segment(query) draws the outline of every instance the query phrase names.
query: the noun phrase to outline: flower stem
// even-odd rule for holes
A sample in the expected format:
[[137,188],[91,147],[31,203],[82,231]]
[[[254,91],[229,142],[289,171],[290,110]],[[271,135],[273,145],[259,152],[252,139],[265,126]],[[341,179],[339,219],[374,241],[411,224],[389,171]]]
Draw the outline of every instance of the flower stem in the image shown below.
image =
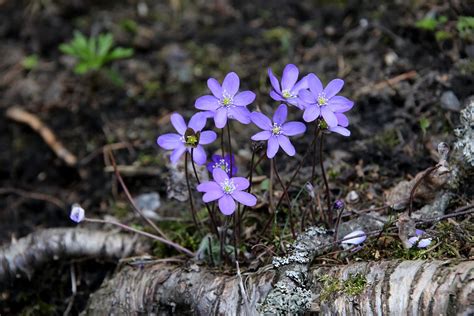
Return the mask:
[[180,252],[185,254],[191,257],[195,257],[195,254],[189,250],[167,239],[142,231],[121,223],[117,222],[98,219],[84,218],[84,221],[95,223],[107,224],[111,224],[119,227],[125,230],[127,230],[158,241],[163,243],[175,249]]
[[188,164],[189,154],[187,150],[185,153],[185,172],[186,186],[187,184],[189,198],[192,216],[192,217],[194,224],[198,230],[199,232],[199,225],[196,216],[196,210],[194,204],[189,178]]
[[[315,140],[313,143],[313,149],[312,166],[312,170],[310,182],[312,185],[315,178],[316,157],[317,146],[317,142]],[[314,139],[317,139],[320,130],[319,127],[319,122],[317,119],[315,122],[315,130]]]
[[[232,162],[232,150],[231,135],[230,126],[230,122],[228,122],[227,127],[228,140],[229,156],[230,157],[229,160],[230,164],[229,173],[228,175],[230,179],[232,176],[233,163]],[[224,156],[223,157],[224,159]]]
[[329,186],[324,167],[323,158],[322,153],[323,155],[323,135],[325,134],[321,134],[320,141],[319,155],[320,165],[321,171],[325,186],[326,192],[328,219],[328,226],[331,227],[333,226],[333,218],[331,206],[331,202],[330,191]]
[[158,227],[152,220],[145,216],[141,210],[138,207],[134,201],[117,167],[117,165],[113,154],[112,151],[109,151],[109,157],[113,167],[115,175],[123,190],[129,202],[136,213],[147,223],[162,237],[165,239],[169,240],[169,237],[159,228]]
[[340,222],[341,219],[344,211],[344,205],[343,205],[338,215],[338,217],[336,223],[335,229],[333,242],[336,242],[337,240],[338,233]]
[[[218,229],[217,231],[217,225],[215,220],[214,215],[207,203],[204,203],[205,206],[208,212],[211,222],[211,228],[214,232],[219,239]],[[192,148],[191,151],[191,162],[194,174],[195,177],[198,184],[200,184],[201,183],[198,175],[194,161],[194,148]]]
[[[288,204],[288,213],[291,230],[293,238],[296,238],[295,228],[294,225],[292,213],[292,204],[289,195],[287,191],[285,191],[284,194],[286,196]],[[284,184],[281,179],[278,172],[277,167],[276,157],[275,156],[272,160],[273,162],[273,166],[276,177],[282,188],[284,191],[285,187]]]

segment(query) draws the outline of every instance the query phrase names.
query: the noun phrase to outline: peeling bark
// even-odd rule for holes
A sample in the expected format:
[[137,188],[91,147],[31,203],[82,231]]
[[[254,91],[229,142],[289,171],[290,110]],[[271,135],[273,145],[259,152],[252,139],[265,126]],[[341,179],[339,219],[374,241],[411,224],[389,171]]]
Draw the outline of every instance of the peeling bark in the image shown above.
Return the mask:
[[[472,304],[474,297],[474,261],[459,262],[449,261],[385,261],[383,262],[357,263],[345,266],[321,267],[313,267],[309,270],[310,276],[306,283],[310,292],[309,311],[329,315],[468,315],[474,312]],[[84,315],[136,315],[140,314],[177,315],[244,315],[244,301],[239,289],[237,276],[215,273],[206,268],[195,265],[183,266],[162,263],[148,266],[142,269],[134,267],[125,267],[92,296]],[[247,292],[252,299],[251,306],[253,313],[257,315],[256,305],[263,302],[272,285],[276,275],[274,270],[261,271],[242,275]],[[352,295],[342,292],[333,292],[326,301],[320,302],[320,294],[324,290],[324,283],[320,281],[320,276],[330,277],[343,283],[350,277],[358,274],[365,278],[366,282],[359,294]],[[295,314],[289,310],[280,310],[275,314]]]
[[142,253],[146,251],[146,247],[142,241],[136,237],[124,234],[100,231],[95,231],[87,229],[58,228],[54,229],[47,229],[35,232],[14,242],[7,246],[0,248],[0,282],[5,282],[13,279],[23,274],[30,278],[34,271],[47,262],[54,260],[83,257],[118,259],[124,257],[129,256],[134,253]]

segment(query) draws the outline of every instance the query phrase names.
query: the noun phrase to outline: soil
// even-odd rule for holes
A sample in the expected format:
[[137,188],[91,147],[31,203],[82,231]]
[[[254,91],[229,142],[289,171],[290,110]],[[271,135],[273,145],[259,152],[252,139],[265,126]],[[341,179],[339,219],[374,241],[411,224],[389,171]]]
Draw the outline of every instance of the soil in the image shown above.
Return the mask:
[[[454,138],[452,131],[459,123],[459,112],[474,93],[474,37],[462,37],[455,27],[459,16],[474,16],[474,7],[462,1],[399,1],[395,2],[325,1],[232,1],[226,0],[204,1],[86,1],[18,1],[0,1],[0,241],[3,245],[38,229],[74,225],[67,217],[72,203],[80,203],[91,217],[115,216],[128,223],[140,223],[128,210],[126,199],[111,173],[104,169],[108,162],[103,153],[104,148],[113,147],[118,165],[135,166],[135,173],[123,176],[133,196],[156,191],[161,197],[160,216],[190,219],[188,203],[167,199],[168,157],[156,144],[156,136],[172,131],[168,116],[176,110],[188,119],[195,110],[193,105],[196,98],[207,93],[206,80],[211,76],[221,81],[228,71],[235,71],[241,77],[241,87],[256,92],[257,100],[249,107],[271,114],[277,103],[269,98],[268,66],[278,75],[287,63],[296,63],[302,73],[315,72],[324,83],[336,77],[346,80],[342,94],[355,101],[355,108],[349,113],[351,136],[347,138],[333,134],[325,137],[325,160],[333,199],[344,198],[351,191],[356,191],[360,199],[349,206],[356,209],[383,205],[385,191],[436,163],[436,146],[441,141],[452,143]],[[51,264],[31,279],[1,286],[0,314],[62,314],[71,299],[70,270],[74,266],[81,281],[70,313],[76,314],[84,308],[89,293],[98,287],[105,276],[113,271],[114,264],[87,260],[79,262]],[[72,38],[75,29],[87,35],[111,32],[118,46],[135,48],[133,58],[113,62],[109,65],[124,81],[118,85],[101,72],[81,76],[73,73],[74,60],[59,51],[58,46]],[[78,158],[77,166],[69,166],[55,154],[37,133],[28,126],[7,118],[5,113],[11,106],[18,106],[40,118],[54,133],[64,146]],[[243,176],[247,173],[251,149],[249,137],[258,130],[234,122],[232,126],[237,162]],[[435,31],[416,28],[416,23],[427,16],[447,16],[448,22],[437,28],[451,35],[447,40],[437,40]],[[297,159],[280,154],[277,163],[282,179],[288,179],[298,163]],[[260,182],[259,198],[263,203],[260,209],[250,211],[253,219],[264,222],[269,217],[266,205],[268,195]],[[294,197],[303,186],[312,170],[309,165],[303,169],[289,193]],[[472,200],[472,187],[457,194],[450,209]],[[311,141],[311,133],[294,140],[299,158]],[[22,62],[30,55],[38,56],[38,63],[29,69]],[[440,98],[447,92],[453,93],[458,102],[443,103]],[[257,169],[258,175],[268,175],[269,164],[265,162]],[[175,238],[193,247],[193,241],[184,241],[177,232]],[[290,115],[299,120],[300,114],[293,109]],[[315,187],[324,188],[319,175]],[[140,173],[146,166],[153,174]],[[209,151],[218,151],[218,141]],[[308,203],[307,195],[298,202]],[[282,192],[277,184],[275,195]]]

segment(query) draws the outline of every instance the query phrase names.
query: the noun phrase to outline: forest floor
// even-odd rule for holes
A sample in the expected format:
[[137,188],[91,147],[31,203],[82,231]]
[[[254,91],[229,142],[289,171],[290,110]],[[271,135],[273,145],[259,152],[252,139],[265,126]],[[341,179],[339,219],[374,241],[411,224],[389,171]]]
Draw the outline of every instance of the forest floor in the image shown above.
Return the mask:
[[[458,24],[462,16],[473,16],[474,12],[461,1],[407,1],[402,4],[350,1],[159,1],[6,1],[0,1],[0,242],[4,244],[42,228],[75,226],[69,219],[70,205],[80,203],[91,217],[111,216],[130,224],[138,224],[114,178],[105,151],[113,149],[118,165],[129,167],[123,176],[133,196],[154,192],[160,195],[159,222],[175,241],[195,250],[200,244],[190,220],[188,202],[167,198],[172,194],[179,197],[183,192],[169,192],[168,157],[156,144],[156,137],[172,130],[168,117],[177,110],[187,118],[192,115],[196,98],[207,93],[206,80],[211,76],[221,81],[227,72],[234,71],[241,77],[241,87],[256,92],[257,98],[249,109],[272,113],[277,104],[269,98],[268,66],[278,75],[287,63],[295,63],[303,74],[315,72],[325,84],[333,78],[345,79],[343,95],[355,101],[355,107],[349,113],[351,136],[346,138],[335,134],[326,137],[324,162],[329,179],[332,199],[344,199],[350,211],[385,206],[387,191],[403,180],[408,180],[437,162],[436,147],[441,141],[450,144],[455,140],[453,131],[459,124],[459,113],[474,96],[474,30],[461,31]],[[16,314],[33,315],[63,313],[71,295],[70,277],[72,266],[80,281],[72,310],[73,315],[83,309],[89,296],[114,269],[116,263],[82,259],[74,262],[51,263],[30,280],[22,279],[0,289],[0,315]],[[117,82],[101,73],[78,75],[72,71],[72,59],[59,51],[58,46],[72,38],[75,29],[87,34],[112,33],[118,46],[134,48],[133,57],[111,63]],[[276,238],[251,239],[268,219],[268,162],[263,162],[256,171],[255,193],[259,199],[258,207],[249,211],[243,240],[250,243],[246,250],[252,254],[251,245],[260,242],[270,251],[257,264],[269,263],[272,253],[280,253],[292,238],[281,214]],[[66,149],[77,158],[77,163],[67,165],[31,127],[7,118],[6,111],[14,105],[35,115],[51,129]],[[258,130],[234,122],[232,127],[239,174],[247,175],[251,152],[250,136]],[[277,163],[281,177],[287,181],[311,140],[312,132],[294,140],[298,159],[280,155]],[[305,188],[311,168],[309,160],[289,192],[302,210],[313,201]],[[474,186],[460,188],[450,203],[448,211],[472,202]],[[395,256],[397,252],[377,254],[371,251],[354,255],[351,259],[375,260]],[[441,256],[467,258],[473,254],[461,244],[452,252],[443,252]],[[161,257],[177,254],[157,245],[153,253]],[[316,191],[324,186],[319,175],[314,184]],[[282,196],[281,187],[274,185],[274,196]],[[217,151],[219,144],[212,144],[207,152]],[[294,110],[291,117],[301,119]],[[346,261],[333,258],[337,264]],[[466,229],[472,233],[472,224]]]

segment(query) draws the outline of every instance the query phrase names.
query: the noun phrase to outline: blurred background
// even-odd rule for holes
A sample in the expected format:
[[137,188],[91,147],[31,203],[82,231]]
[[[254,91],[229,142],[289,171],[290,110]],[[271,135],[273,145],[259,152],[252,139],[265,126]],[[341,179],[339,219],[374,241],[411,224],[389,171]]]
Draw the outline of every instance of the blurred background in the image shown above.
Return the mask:
[[[91,214],[131,220],[126,202],[116,184],[104,151],[112,149],[133,196],[156,192],[160,216],[181,217],[188,205],[170,198],[167,156],[156,146],[156,136],[172,131],[168,116],[176,110],[188,118],[195,112],[194,100],[207,92],[206,80],[211,76],[221,81],[229,71],[236,71],[241,79],[241,88],[257,92],[257,99],[249,108],[271,113],[278,104],[269,98],[268,66],[279,75],[286,64],[295,63],[304,74],[314,71],[325,84],[336,77],[345,80],[343,94],[357,103],[349,114],[352,137],[328,137],[328,162],[336,196],[355,190],[367,201],[381,201],[385,189],[402,179],[432,165],[438,142],[453,139],[452,131],[458,123],[459,112],[474,95],[474,4],[470,1],[350,1],[182,0],[155,1],[19,0],[0,0],[0,243],[4,244],[41,228],[73,226],[68,217],[70,205],[78,202]],[[69,265],[58,264],[45,269],[43,275],[2,287],[0,294],[0,314],[47,315],[62,314],[70,296]],[[85,305],[88,295],[114,267],[114,263],[90,261],[80,265],[82,285],[71,312],[76,315]],[[244,171],[250,155],[249,137],[257,130],[234,123],[238,161]],[[54,133],[56,140],[50,143],[42,138],[40,129],[36,131],[9,112],[13,107],[31,114]],[[284,156],[281,160],[283,176],[297,164]],[[66,149],[74,159],[69,161],[54,151],[60,141],[59,151]],[[308,143],[310,135],[295,140],[298,150]],[[296,110],[291,115],[297,120],[302,116]]]

